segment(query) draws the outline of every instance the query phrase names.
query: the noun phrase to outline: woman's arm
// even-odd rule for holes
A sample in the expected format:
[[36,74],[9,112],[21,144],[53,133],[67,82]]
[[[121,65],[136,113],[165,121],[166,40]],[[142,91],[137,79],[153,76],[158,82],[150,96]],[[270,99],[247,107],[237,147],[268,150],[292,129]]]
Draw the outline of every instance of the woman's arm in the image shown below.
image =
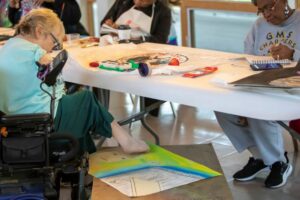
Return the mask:
[[108,21],[108,20],[112,22],[113,24],[115,19],[119,9],[122,4],[121,5],[122,1],[120,0],[116,0],[115,2],[109,10],[103,19],[100,24],[100,26]]
[[145,38],[146,41],[157,43],[167,43],[168,37],[170,32],[171,24],[171,11],[167,6],[167,9],[163,10],[162,9],[158,10],[157,8],[156,12],[160,12],[157,14],[159,15],[157,19],[151,23],[155,23],[157,24],[152,24],[152,28],[154,28],[155,29],[151,31],[151,35]]

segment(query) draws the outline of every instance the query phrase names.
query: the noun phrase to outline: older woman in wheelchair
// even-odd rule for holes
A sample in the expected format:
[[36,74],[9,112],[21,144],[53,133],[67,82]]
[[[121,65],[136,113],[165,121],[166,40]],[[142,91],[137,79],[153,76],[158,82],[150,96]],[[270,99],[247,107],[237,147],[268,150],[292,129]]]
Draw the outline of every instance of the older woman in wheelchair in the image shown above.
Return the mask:
[[[16,28],[16,36],[7,41],[0,51],[0,110],[5,114],[0,122],[1,133],[0,134],[0,170],[11,165],[21,168],[25,166],[48,165],[50,157],[47,152],[51,147],[51,139],[65,139],[73,146],[79,144],[79,151],[81,156],[83,152],[93,153],[96,149],[89,132],[93,132],[105,137],[114,137],[121,147],[126,153],[139,153],[148,151],[148,147],[146,143],[140,140],[133,138],[130,134],[120,127],[109,112],[100,104],[92,93],[86,90],[80,91],[70,95],[66,95],[64,91],[64,85],[60,78],[56,81],[56,77],[66,61],[66,51],[61,52],[55,60],[49,55],[50,51],[59,49],[64,36],[64,29],[61,22],[55,13],[47,9],[35,9],[21,19]],[[68,153],[57,159],[61,161],[68,160],[67,156],[74,153],[77,150],[70,148]],[[23,136],[21,140],[16,140],[15,133],[18,133]],[[59,133],[68,133],[72,136],[63,135],[59,135]],[[62,144],[62,142],[56,142],[55,144]],[[46,152],[42,151],[46,148]]]

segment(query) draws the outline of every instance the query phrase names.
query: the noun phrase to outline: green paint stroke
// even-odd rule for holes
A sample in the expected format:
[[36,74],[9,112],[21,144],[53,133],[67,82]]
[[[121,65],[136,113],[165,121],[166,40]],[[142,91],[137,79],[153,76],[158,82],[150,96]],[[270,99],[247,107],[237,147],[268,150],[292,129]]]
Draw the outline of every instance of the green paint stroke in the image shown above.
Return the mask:
[[113,162],[101,162],[94,166],[90,166],[89,173],[94,176],[98,178],[102,178],[111,176],[142,169],[153,167],[158,167],[175,170],[200,176],[204,178],[210,178],[215,176],[222,175],[220,173],[209,168],[196,162],[190,160],[184,157],[180,156],[154,144],[149,144],[150,151],[147,153],[138,155],[132,158],[127,159]]

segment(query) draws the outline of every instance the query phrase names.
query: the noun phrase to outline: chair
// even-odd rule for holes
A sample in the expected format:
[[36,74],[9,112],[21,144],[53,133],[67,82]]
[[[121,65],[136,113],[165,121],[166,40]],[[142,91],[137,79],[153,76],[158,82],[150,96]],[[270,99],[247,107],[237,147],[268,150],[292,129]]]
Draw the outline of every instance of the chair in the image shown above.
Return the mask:
[[[78,175],[77,186],[77,199],[86,199],[83,188],[83,177],[86,173],[87,163],[86,155],[77,156],[79,149],[79,141],[69,134],[55,133],[53,127],[53,110],[54,99],[52,94],[45,92],[51,96],[51,104],[50,113],[6,115],[0,111],[0,199],[16,199],[20,198],[25,199],[51,199],[55,200],[59,198],[59,188],[62,178],[67,175],[71,176]],[[53,70],[46,75],[41,85],[42,90],[42,84],[46,84],[52,87],[56,82],[57,75],[60,73],[67,59],[67,55],[66,51],[62,51],[53,63]]]

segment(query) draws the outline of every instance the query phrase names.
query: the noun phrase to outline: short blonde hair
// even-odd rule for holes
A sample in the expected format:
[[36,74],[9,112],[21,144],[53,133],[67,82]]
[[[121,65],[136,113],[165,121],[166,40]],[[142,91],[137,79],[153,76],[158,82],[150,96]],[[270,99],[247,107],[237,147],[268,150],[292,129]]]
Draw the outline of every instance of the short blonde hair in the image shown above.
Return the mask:
[[28,14],[22,17],[20,21],[17,25],[16,28],[16,32],[17,34],[28,35],[35,37],[35,30],[39,25],[43,29],[45,33],[51,33],[54,28],[58,28],[59,33],[63,35],[65,34],[65,31],[63,25],[61,21],[58,17],[56,13],[49,9],[43,8],[38,8],[40,9],[35,9],[31,10]]

